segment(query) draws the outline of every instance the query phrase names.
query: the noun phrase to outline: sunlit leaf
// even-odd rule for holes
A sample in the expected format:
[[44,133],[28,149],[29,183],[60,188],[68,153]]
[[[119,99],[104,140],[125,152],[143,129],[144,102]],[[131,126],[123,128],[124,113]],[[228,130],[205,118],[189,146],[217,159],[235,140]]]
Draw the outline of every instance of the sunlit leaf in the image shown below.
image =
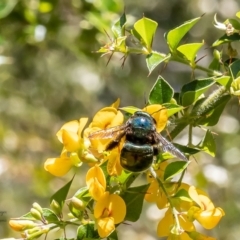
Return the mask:
[[124,12],[123,14],[120,18],[112,27],[112,31],[115,37],[116,38],[125,36],[125,32],[126,16]]
[[59,204],[60,208],[62,208],[65,200],[66,200],[68,192],[71,186],[72,182],[74,178],[74,176],[70,181],[56,192],[50,199],[50,203],[51,203],[53,199],[54,200]]
[[222,44],[236,41],[240,41],[240,35],[237,33],[235,33],[229,36],[226,35],[226,34],[221,37],[215,41],[212,45],[214,47],[218,46]]
[[158,52],[152,51],[151,54],[147,55],[146,60],[147,66],[149,71],[149,75],[160,63],[164,62],[169,59],[171,55],[170,54],[168,55],[162,54]]
[[134,29],[133,27],[132,33],[141,43],[143,45],[148,49],[149,53],[151,52],[151,48],[154,36],[158,25],[157,22],[154,21],[150,19],[143,17],[143,18],[139,20],[134,24]]
[[160,76],[159,76],[157,80],[150,91],[149,98],[148,100],[149,104],[161,104],[170,102],[173,96],[173,89],[168,83],[165,79]]
[[168,103],[164,103],[163,106],[167,108],[167,112],[168,116],[169,117],[182,110],[183,108],[184,110],[184,107],[176,104]]
[[188,192],[184,189],[180,189],[174,196],[173,198],[178,198],[182,200],[183,201],[192,202],[192,200],[189,195]]
[[210,88],[215,82],[214,80],[210,79],[204,79],[200,80],[195,80],[190,82],[186,84],[182,87],[181,96],[181,101],[183,106],[188,106],[195,102],[199,97],[202,94]]
[[223,76],[216,79],[217,84],[218,83],[221,84],[221,85],[226,87],[229,88],[230,87],[232,82],[232,78],[229,76]]
[[184,55],[185,58],[189,61],[191,66],[194,67],[195,65],[195,60],[197,53],[202,46],[204,45],[204,41],[201,43],[194,43],[186,44],[182,45],[177,48],[177,51]]
[[0,5],[0,19],[5,17],[9,14],[10,14],[12,10],[13,10],[15,6],[18,2],[18,0],[1,0]]
[[141,111],[142,110],[138,108],[133,106],[129,106],[120,108],[119,109],[131,114],[133,114],[137,111]]
[[174,52],[176,49],[178,45],[187,32],[199,21],[201,17],[199,17],[194,19],[193,19],[186,22],[174,29],[169,31],[165,36],[165,37],[167,41],[167,45],[168,43],[171,52]]
[[176,161],[174,162],[173,162],[167,165],[167,166],[164,173],[164,179],[165,181],[171,179],[169,178],[173,178],[176,175],[184,171],[187,167],[190,162],[189,160],[189,162],[183,161]]
[[215,156],[216,150],[216,145],[215,141],[213,137],[213,135],[210,130],[207,130],[207,131],[203,139],[198,145],[199,148],[203,151],[207,153],[213,157]]

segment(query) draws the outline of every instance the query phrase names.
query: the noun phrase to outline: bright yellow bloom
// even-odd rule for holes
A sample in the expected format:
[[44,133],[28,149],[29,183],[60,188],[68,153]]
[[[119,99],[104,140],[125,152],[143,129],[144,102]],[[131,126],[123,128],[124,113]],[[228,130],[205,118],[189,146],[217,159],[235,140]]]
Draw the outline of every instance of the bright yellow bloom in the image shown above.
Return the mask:
[[126,205],[123,199],[118,195],[114,194],[110,194],[109,192],[105,192],[102,196],[96,203],[94,210],[94,216],[96,220],[99,236],[102,238],[109,236],[115,229],[115,224],[117,224],[123,221],[125,217],[126,213]]
[[61,176],[65,175],[71,168],[74,165],[72,160],[68,155],[66,151],[67,150],[63,151],[60,157],[58,158],[49,158],[45,161],[44,166],[45,170],[51,173],[52,175],[60,177]]
[[95,165],[95,166],[89,169],[86,176],[86,182],[89,189],[89,192],[93,199],[95,200],[99,200],[105,192],[106,188],[106,181],[105,176],[101,168],[97,165]]
[[189,195],[192,199],[197,205],[198,206],[193,206],[189,209],[188,214],[189,218],[196,220],[205,228],[210,229],[214,228],[225,214],[223,210],[219,207],[215,208],[214,204],[212,202],[208,197],[206,193],[202,191],[197,189],[193,186],[191,186],[188,191]]
[[[185,232],[190,232],[195,230],[195,228],[192,222],[189,221],[187,215],[182,213],[181,213],[177,215],[180,226],[180,229],[177,229],[176,221],[175,220],[172,213],[171,209],[169,208],[166,212],[164,217],[160,221],[157,228],[157,233],[159,237],[169,236],[171,234],[179,235],[180,236]],[[182,239],[187,240],[188,238],[186,237],[184,238],[179,238]],[[182,235],[185,236],[186,236],[186,234]]]
[[167,123],[168,117],[167,109],[161,105],[157,104],[152,104],[154,105],[149,105],[142,110],[147,112],[155,119],[156,123],[157,132],[161,132],[165,127]]

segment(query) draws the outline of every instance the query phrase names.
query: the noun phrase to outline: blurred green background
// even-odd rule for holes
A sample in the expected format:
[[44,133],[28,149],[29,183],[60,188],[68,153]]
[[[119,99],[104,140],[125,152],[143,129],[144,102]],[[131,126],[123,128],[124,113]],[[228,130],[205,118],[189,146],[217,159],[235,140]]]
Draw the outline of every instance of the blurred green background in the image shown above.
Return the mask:
[[[201,54],[207,56],[199,63],[208,66],[212,53],[211,44],[222,34],[213,27],[213,17],[216,12],[220,21],[234,16],[240,8],[240,1],[228,0],[174,0],[170,1],[162,0],[140,1],[126,0],[43,0],[0,0],[0,211],[7,211],[0,218],[0,238],[20,235],[11,230],[6,223],[10,218],[20,216],[29,211],[33,202],[37,202],[44,207],[49,207],[49,197],[72,177],[73,171],[62,178],[55,178],[43,170],[44,161],[49,157],[58,157],[62,147],[54,135],[65,122],[82,117],[92,117],[97,110],[112,103],[119,97],[121,101],[121,106],[133,105],[142,108],[145,104],[146,96],[154,83],[161,68],[157,69],[149,77],[144,57],[130,55],[121,69],[121,56],[116,54],[106,67],[108,57],[100,58],[100,54],[92,53],[109,41],[104,29],[111,35],[110,27],[126,9],[129,30],[135,21],[144,15],[158,22],[159,26],[153,45],[154,49],[162,52],[168,51],[162,34],[187,20],[206,14],[185,39],[189,42],[206,40]],[[239,109],[238,100],[234,99],[228,105],[224,115],[214,129],[216,133],[217,155],[214,159],[204,154],[198,154],[189,169],[185,180],[207,190],[215,204],[225,209],[226,215],[219,225],[210,234],[218,239],[225,240],[238,240],[240,235],[240,162]],[[120,239],[137,239],[151,240],[158,239],[156,235],[156,226],[163,213],[148,204],[144,204],[145,211],[138,222],[120,227]],[[170,63],[162,74],[177,91],[183,84],[191,80],[191,70],[182,65]],[[84,178],[86,169],[82,168],[78,170],[70,196],[80,187],[85,185]],[[194,140],[196,144],[202,135],[201,131],[196,130]],[[177,140],[183,144],[187,142],[184,132]],[[195,77],[207,77],[204,73],[196,72]],[[69,230],[68,236],[74,236],[74,230]]]

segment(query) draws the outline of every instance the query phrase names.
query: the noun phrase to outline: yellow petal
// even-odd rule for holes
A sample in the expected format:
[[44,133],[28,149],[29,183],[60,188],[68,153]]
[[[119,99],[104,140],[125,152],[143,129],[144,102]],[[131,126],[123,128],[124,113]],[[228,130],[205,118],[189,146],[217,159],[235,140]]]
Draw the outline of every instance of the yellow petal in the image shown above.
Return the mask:
[[99,236],[102,238],[104,238],[110,235],[115,229],[114,221],[113,217],[106,217],[108,218],[103,218],[97,219],[97,225]]
[[72,121],[65,123],[57,133],[58,134],[56,134],[60,142],[62,142],[62,131],[64,130],[77,133],[79,126],[79,122],[77,120],[73,120],[75,121]]
[[224,214],[223,210],[220,208],[215,208],[214,210],[208,211],[197,212],[194,216],[199,223],[205,228],[207,229],[211,229],[215,227],[221,219]]
[[118,148],[117,148],[113,150],[112,150],[109,156],[108,157],[107,170],[109,175],[120,175],[122,171],[122,168],[120,164],[120,154],[118,150]]
[[72,162],[70,158],[48,158],[44,164],[44,166],[45,170],[56,176],[62,176],[64,175],[70,170],[72,166]]
[[79,138],[81,138],[81,134],[88,120],[88,118],[80,118],[79,121],[78,134]]
[[120,99],[118,98],[112,105],[111,103],[111,107],[118,109],[117,108],[119,107],[120,103]]
[[109,197],[109,208],[111,212],[111,215],[114,219],[114,223],[117,224],[123,221],[125,217],[126,213],[126,205],[124,201],[120,196],[115,194],[111,194]]
[[77,151],[80,147],[79,139],[78,134],[73,132],[67,131],[64,129],[62,131],[62,140],[65,147],[68,151],[72,152]]
[[165,214],[165,215],[160,221],[157,227],[157,235],[160,237],[168,236],[170,232],[170,230],[173,224],[173,217],[170,209],[168,209]]
[[105,192],[102,196],[96,203],[95,207],[94,208],[94,217],[98,219],[98,218],[102,217],[103,214],[106,218],[108,215],[106,217],[105,211],[107,210],[109,214],[108,204],[109,206],[109,194],[110,196],[109,192]]
[[150,105],[144,108],[143,111],[145,111],[149,113],[156,121],[157,124],[156,125],[157,131],[160,132],[164,129],[167,123],[168,117],[167,109],[161,105],[157,104],[152,104],[154,105]]
[[101,168],[97,165],[94,166],[88,170],[86,177],[86,182],[89,189],[89,192],[93,199],[98,200],[101,198],[105,191],[106,187],[106,181],[105,176]]
[[105,190],[106,186],[106,181],[105,176],[102,169],[97,165],[94,166],[88,170],[87,174],[86,175],[86,182],[88,187],[91,184],[92,180],[92,179],[97,178],[99,183],[104,187]]

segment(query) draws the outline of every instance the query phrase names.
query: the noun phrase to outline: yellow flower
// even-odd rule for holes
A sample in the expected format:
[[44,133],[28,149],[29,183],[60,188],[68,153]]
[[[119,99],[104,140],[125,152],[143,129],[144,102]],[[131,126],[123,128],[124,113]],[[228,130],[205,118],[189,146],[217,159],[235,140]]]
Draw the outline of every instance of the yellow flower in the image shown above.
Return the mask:
[[214,228],[225,214],[223,210],[219,207],[215,208],[214,204],[212,202],[208,197],[206,193],[198,189],[197,189],[193,186],[191,186],[188,191],[189,195],[192,199],[197,205],[198,206],[193,206],[189,209],[188,214],[189,218],[196,219],[203,227],[207,229],[211,229]]
[[94,210],[94,216],[96,220],[99,236],[102,238],[109,236],[115,229],[115,224],[117,224],[123,221],[125,217],[126,213],[126,205],[123,199],[118,195],[114,194],[110,194],[109,192],[105,192],[102,196],[96,203]]
[[191,232],[195,230],[195,228],[192,222],[189,221],[187,215],[182,213],[178,214],[177,217],[179,222],[180,228],[180,229],[177,227],[176,222],[173,216],[171,209],[169,208],[166,212],[164,217],[160,221],[157,228],[157,233],[159,237],[161,237],[168,236],[172,234],[182,236],[180,235],[184,234],[185,238],[178,238],[181,239],[188,239],[184,233],[185,232]]
[[105,176],[101,168],[97,165],[95,165],[95,166],[89,169],[86,175],[86,183],[89,189],[89,192],[93,199],[95,200],[99,200],[105,192],[106,186],[106,181]]
[[60,157],[58,158],[49,158],[45,161],[44,166],[45,170],[49,172],[55,176],[59,176],[58,177],[65,175],[71,168],[74,165],[72,160],[68,155],[66,150],[62,152]]
[[150,105],[144,108],[143,111],[145,111],[149,113],[155,120],[156,122],[156,126],[157,132],[161,132],[165,127],[167,123],[168,117],[167,109],[161,105],[157,104],[152,104],[154,105]]

